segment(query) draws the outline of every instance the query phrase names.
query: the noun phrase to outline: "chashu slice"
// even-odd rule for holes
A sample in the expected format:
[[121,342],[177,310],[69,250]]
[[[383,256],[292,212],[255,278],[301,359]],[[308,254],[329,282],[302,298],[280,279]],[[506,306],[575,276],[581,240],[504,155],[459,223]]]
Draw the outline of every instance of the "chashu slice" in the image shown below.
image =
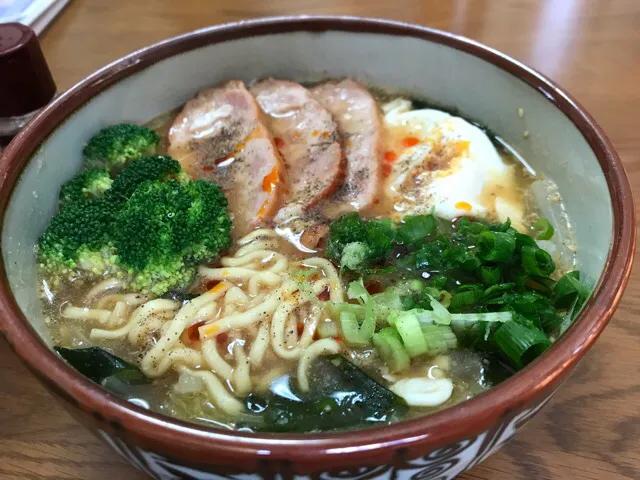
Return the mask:
[[346,158],[346,178],[334,196],[322,205],[322,212],[331,219],[348,211],[357,211],[369,209],[378,198],[381,184],[381,164],[383,133],[381,114],[376,101],[365,87],[353,79],[348,78],[338,82],[332,81],[320,84],[311,89],[312,93],[333,116],[338,126],[343,143],[344,154]]
[[185,170],[192,178],[208,180],[221,186],[229,201],[229,210],[234,222],[234,228],[237,234],[242,234],[272,217],[279,207],[284,186],[284,166],[269,131],[264,124],[260,108],[242,81],[232,80],[218,87],[204,90],[185,104],[182,111],[176,118],[169,132],[169,154],[180,162]]
[[344,163],[339,140],[338,128],[330,113],[311,94],[307,89],[296,83],[284,80],[266,79],[256,84],[250,89],[266,116],[266,124],[273,135],[286,167],[287,188],[288,192],[284,207],[276,214],[276,223],[292,218],[303,216],[305,212],[325,198],[333,194],[343,178]]

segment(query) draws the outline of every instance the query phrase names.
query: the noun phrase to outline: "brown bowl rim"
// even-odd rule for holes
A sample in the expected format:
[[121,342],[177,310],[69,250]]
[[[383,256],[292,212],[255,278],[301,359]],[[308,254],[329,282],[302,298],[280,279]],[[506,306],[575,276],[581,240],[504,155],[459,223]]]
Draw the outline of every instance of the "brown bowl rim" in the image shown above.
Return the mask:
[[500,52],[477,42],[454,34],[412,24],[372,18],[329,16],[285,16],[237,22],[206,28],[172,38],[139,50],[104,67],[77,84],[54,101],[22,130],[4,152],[0,161],[0,213],[3,219],[12,192],[28,160],[59,124],[92,98],[120,80],[161,60],[203,46],[246,37],[283,33],[340,31],[350,33],[368,33],[417,38],[465,52],[492,64],[518,78],[537,90],[560,109],[578,128],[598,158],[610,191],[614,216],[613,239],[603,273],[588,304],[574,324],[546,353],[522,371],[485,393],[463,403],[431,415],[387,426],[357,431],[301,435],[253,434],[213,429],[180,421],[144,410],[101,389],[66,364],[41,341],[20,310],[12,295],[3,265],[0,281],[0,327],[13,349],[32,371],[51,388],[88,412],[96,412],[110,422],[168,451],[205,451],[231,465],[250,465],[263,456],[307,464],[326,455],[332,456],[332,466],[353,464],[366,456],[370,458],[387,450],[416,447],[426,450],[482,432],[504,415],[548,394],[582,357],[605,327],[619,302],[630,273],[635,245],[635,216],[630,186],[622,164],[606,135],[589,114],[568,94],[545,76]]

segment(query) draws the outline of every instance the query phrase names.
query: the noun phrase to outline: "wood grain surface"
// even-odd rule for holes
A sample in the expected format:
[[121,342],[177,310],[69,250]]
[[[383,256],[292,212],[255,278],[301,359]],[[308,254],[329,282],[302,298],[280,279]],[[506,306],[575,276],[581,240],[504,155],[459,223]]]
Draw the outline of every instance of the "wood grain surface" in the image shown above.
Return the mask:
[[[449,0],[321,0],[216,0],[212,1],[196,0],[74,0],[42,38],[43,48],[60,89],[66,89],[102,65],[134,50],[167,37],[222,22],[271,15],[300,14],[341,14],[383,17],[422,24],[462,34],[503,51],[545,73],[568,90],[590,111],[609,135],[626,166],[636,197],[640,196],[640,0]],[[618,312],[594,348],[546,408],[513,440],[494,456],[459,478],[512,480],[531,479],[640,479],[640,318],[640,276],[634,274]],[[67,479],[130,480],[144,478],[68,416],[25,369],[4,343],[0,343],[0,479]]]

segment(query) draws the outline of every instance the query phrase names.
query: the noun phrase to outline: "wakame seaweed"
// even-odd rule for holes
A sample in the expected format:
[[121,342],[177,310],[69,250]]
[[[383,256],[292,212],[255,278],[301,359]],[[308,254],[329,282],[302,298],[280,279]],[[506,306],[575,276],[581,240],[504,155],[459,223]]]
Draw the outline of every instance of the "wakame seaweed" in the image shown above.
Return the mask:
[[122,394],[130,393],[132,386],[148,384],[152,382],[139,368],[99,347],[93,347],[77,349],[72,349],[61,347],[54,347],[54,349],[64,360],[81,373],[96,383],[115,393]]
[[288,385],[285,390],[272,388],[267,395],[250,394],[244,401],[248,410],[256,415],[253,419],[245,420],[240,426],[250,428],[255,431],[262,431],[286,433],[317,431],[325,431],[391,422],[394,418],[402,416],[407,411],[406,401],[376,381],[355,365],[340,355],[325,356],[314,361],[310,374],[312,388],[310,392],[302,393]]

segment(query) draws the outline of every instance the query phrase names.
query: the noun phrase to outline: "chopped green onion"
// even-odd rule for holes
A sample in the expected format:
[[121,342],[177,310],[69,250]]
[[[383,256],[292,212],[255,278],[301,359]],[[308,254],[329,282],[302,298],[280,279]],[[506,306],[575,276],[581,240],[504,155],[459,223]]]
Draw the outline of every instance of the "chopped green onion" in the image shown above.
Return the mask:
[[363,305],[370,296],[364,285],[362,277],[357,281],[350,282],[347,292],[348,299],[357,299]]
[[522,265],[525,271],[531,275],[534,275],[544,277],[552,273],[555,269],[555,265],[551,255],[541,248],[532,246],[523,246],[521,250],[522,260]]
[[327,308],[329,312],[338,317],[343,311],[347,311],[353,313],[358,318],[364,318],[365,312],[365,308],[363,305],[345,302],[334,302],[329,301],[325,302],[322,302],[322,306]]
[[512,233],[502,232],[485,231],[480,234],[480,245],[485,252],[484,257],[485,261],[497,262],[504,263],[510,261],[515,251],[516,243],[515,237]]
[[502,274],[499,267],[491,267],[481,266],[478,271],[480,279],[486,287],[490,287],[494,285],[499,284],[501,279]]
[[457,337],[451,328],[447,326],[429,325],[423,325],[421,329],[426,345],[425,353],[431,356],[433,356],[444,353],[457,347]]
[[451,321],[451,315],[447,309],[439,302],[432,296],[427,294],[433,311],[434,319],[435,323],[445,325],[449,325]]
[[356,317],[353,313],[347,311],[343,311],[340,315],[340,324],[345,342],[350,345],[360,345],[367,344],[362,342],[359,333],[359,324]]
[[394,326],[402,339],[404,345],[410,357],[415,357],[424,354],[427,350],[427,344],[421,330],[421,326],[415,315],[411,312],[402,312],[394,319]]
[[513,319],[513,312],[505,311],[507,312],[498,312],[476,313],[451,314],[452,326],[454,323],[465,322],[505,322]]
[[484,298],[486,299],[495,295],[504,293],[511,290],[515,287],[515,283],[505,283],[501,284],[497,284],[492,286],[488,288],[484,291]]
[[397,232],[398,239],[405,245],[411,245],[422,240],[435,231],[436,225],[436,218],[432,215],[409,215],[404,218],[398,227]]
[[554,234],[554,228],[546,218],[541,217],[534,222],[533,227],[535,238],[538,240],[548,240],[552,238]]
[[365,321],[360,325],[354,312],[344,311],[340,312],[340,324],[344,338],[346,343],[353,346],[365,346],[370,344],[371,337],[374,333],[376,325],[376,320],[371,311],[367,312],[368,308],[372,304],[369,301],[365,308]]
[[[513,319],[513,312],[489,312],[487,313],[478,313],[456,314],[452,314],[452,320],[451,327],[456,334],[460,336],[467,336],[472,333],[470,330],[475,328],[479,323],[503,323]],[[487,341],[492,330],[489,326],[485,326],[482,330],[482,336],[485,341]]]
[[580,271],[572,271],[564,275],[555,285],[553,289],[553,293],[555,298],[554,303],[556,308],[565,309],[570,307],[577,299],[581,306],[587,300],[590,295],[590,290],[585,284],[580,281]]
[[400,336],[394,328],[388,327],[376,333],[373,337],[373,342],[385,362],[391,371],[395,372],[403,370],[410,366],[410,358],[402,343]]
[[550,339],[540,330],[515,321],[504,322],[493,334],[493,340],[497,346],[502,352],[516,367],[521,368],[528,364],[548,348],[551,344]]
[[484,291],[479,289],[470,289],[468,290],[460,291],[453,294],[450,304],[449,308],[452,310],[459,310],[471,307],[478,303],[484,296]]

